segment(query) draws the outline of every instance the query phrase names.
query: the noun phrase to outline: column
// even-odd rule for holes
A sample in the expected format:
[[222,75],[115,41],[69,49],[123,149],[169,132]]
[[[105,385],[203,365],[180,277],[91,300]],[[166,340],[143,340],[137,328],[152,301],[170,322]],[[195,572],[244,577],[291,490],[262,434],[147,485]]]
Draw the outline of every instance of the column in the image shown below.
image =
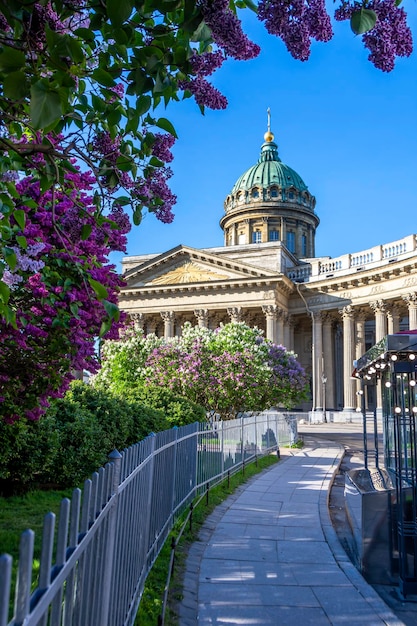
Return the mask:
[[386,303],[382,300],[378,300],[370,303],[369,304],[375,315],[375,340],[377,344],[387,333]]
[[282,315],[284,329],[283,327],[283,345],[287,348],[285,349],[290,350],[290,318],[291,316],[286,312],[285,311]]
[[333,323],[334,319],[332,315],[328,313],[322,313],[323,349],[323,375],[326,380],[325,387],[325,409],[334,410],[336,406],[335,397],[334,357],[333,334]]
[[[359,311],[356,320],[356,339],[355,343],[356,347],[355,352],[355,358],[358,359],[365,353],[365,326],[366,316],[364,311]],[[356,380],[356,411],[359,412],[362,410],[362,403],[360,391],[364,391],[361,388],[361,384],[360,380]]]
[[261,307],[266,319],[266,338],[273,342],[273,343],[277,343],[277,319],[278,309],[277,305],[265,305]]
[[173,311],[164,311],[166,312],[161,312],[160,314],[164,322],[164,337],[166,338],[170,338],[174,336],[174,325],[175,315]]
[[134,324],[134,327],[136,331],[141,330],[143,331],[144,323],[144,314],[142,313],[131,313],[130,316]]
[[338,312],[342,315],[343,323],[343,374],[344,396],[344,406],[342,410],[351,411],[356,409],[356,381],[351,376],[353,371],[354,349],[354,310],[352,306],[348,305]]
[[393,305],[387,306],[387,310],[388,334],[394,334],[399,331],[401,315],[401,308],[396,304],[391,304]]
[[284,341],[284,313],[285,313],[282,309],[278,307],[277,320],[277,332],[276,343],[280,345],[283,345]]
[[289,340],[287,348],[292,351],[294,351],[295,344],[294,343],[294,333],[296,324],[296,320],[293,315],[289,315],[289,325],[288,323]]
[[[375,315],[375,342],[378,343],[387,333],[387,329],[386,306],[383,300],[378,300],[370,303],[370,308],[374,311]],[[382,388],[380,384],[376,383],[376,397],[377,411],[382,411]]]
[[208,328],[208,321],[209,313],[207,309],[201,309],[199,310],[194,310],[194,314],[196,317],[198,322],[198,326],[201,327]]
[[403,300],[407,303],[408,309],[409,322],[409,326],[408,330],[417,330],[417,293],[411,293],[403,296]]
[[231,320],[231,322],[237,323],[242,321],[242,308],[240,307],[233,307],[227,309],[227,312]]
[[314,372],[314,377],[313,382],[315,394],[315,408],[319,410],[323,409],[322,377],[323,375],[323,344],[322,321],[322,311],[312,313],[313,325],[312,334],[313,348],[314,346],[312,357],[314,360],[312,371]]

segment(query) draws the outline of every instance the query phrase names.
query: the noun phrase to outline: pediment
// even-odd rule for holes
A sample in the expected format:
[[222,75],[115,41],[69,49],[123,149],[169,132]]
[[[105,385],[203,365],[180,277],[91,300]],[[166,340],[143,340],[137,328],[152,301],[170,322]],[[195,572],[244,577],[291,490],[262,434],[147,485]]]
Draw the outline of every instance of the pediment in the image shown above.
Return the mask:
[[170,285],[179,285],[232,280],[236,279],[263,278],[274,276],[272,272],[237,261],[228,259],[223,256],[209,253],[185,246],[180,246],[157,256],[137,267],[131,269],[124,277],[127,283],[126,288],[134,288]]

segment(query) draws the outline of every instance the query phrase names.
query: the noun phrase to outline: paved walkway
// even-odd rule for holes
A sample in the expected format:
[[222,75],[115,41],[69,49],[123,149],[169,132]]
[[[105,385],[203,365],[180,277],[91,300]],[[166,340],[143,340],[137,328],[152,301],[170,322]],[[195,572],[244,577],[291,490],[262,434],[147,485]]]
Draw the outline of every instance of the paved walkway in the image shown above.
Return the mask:
[[330,521],[327,500],[330,486],[343,454],[343,449],[335,443],[309,440],[309,444],[299,451],[284,451],[287,455],[279,464],[255,477],[217,508],[204,524],[199,540],[192,545],[188,556],[184,584],[184,598],[180,607],[180,626],[261,625],[303,626],[307,624],[322,625],[376,626],[382,624],[399,626],[403,624],[353,566],[340,544]]

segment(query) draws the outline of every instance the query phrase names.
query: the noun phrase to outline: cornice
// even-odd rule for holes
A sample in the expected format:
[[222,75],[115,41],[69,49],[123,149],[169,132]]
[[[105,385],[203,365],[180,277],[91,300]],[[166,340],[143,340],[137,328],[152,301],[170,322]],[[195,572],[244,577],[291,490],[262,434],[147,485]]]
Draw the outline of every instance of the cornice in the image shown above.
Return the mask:
[[222,291],[250,288],[252,290],[262,288],[277,289],[282,293],[289,295],[295,291],[294,284],[285,276],[281,274],[276,274],[272,277],[265,277],[243,278],[229,279],[221,281],[216,281],[169,285],[161,285],[154,286],[150,285],[135,287],[122,287],[120,293],[121,297],[145,295],[176,294]]

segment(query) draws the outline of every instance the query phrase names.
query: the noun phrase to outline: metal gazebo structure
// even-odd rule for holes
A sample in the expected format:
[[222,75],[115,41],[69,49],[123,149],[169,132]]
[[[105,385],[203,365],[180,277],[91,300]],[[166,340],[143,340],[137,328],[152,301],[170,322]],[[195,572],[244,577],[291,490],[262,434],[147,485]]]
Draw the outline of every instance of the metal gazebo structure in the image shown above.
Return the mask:
[[[392,484],[393,494],[386,521],[390,526],[392,561],[398,571],[400,591],[404,597],[417,593],[417,332],[408,332],[386,336],[363,355],[356,363],[356,376],[360,377],[365,384],[374,380],[381,385],[382,395],[384,455],[384,465]],[[364,410],[364,425],[366,419]]]

